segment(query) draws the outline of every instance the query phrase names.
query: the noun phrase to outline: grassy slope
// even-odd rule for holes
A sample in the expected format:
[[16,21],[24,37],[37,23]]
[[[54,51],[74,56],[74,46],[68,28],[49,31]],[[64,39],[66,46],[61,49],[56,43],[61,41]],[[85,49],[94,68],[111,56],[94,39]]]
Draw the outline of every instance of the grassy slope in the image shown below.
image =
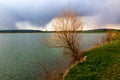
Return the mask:
[[83,53],[88,56],[87,59],[88,60],[82,63],[80,63],[72,69],[70,71],[68,75],[67,75],[65,80],[120,80],[120,36],[118,36],[118,38],[112,42],[112,43],[101,46],[98,48],[93,49]]

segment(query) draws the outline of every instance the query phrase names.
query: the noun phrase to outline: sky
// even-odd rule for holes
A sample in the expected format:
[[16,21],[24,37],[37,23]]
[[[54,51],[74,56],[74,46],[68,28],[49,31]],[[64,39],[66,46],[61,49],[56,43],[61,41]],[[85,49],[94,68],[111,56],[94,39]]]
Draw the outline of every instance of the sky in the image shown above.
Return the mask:
[[71,9],[76,10],[83,19],[83,21],[86,27],[84,28],[88,29],[93,28],[94,25],[94,28],[101,28],[101,25],[106,25],[111,24],[116,25],[115,27],[119,29],[120,27],[117,25],[120,25],[120,8],[119,10],[120,4],[120,0],[0,0],[0,30],[4,30],[19,29],[38,29],[42,30],[46,29],[50,29],[49,26],[50,28],[49,24],[54,20],[54,17],[61,13],[64,9],[66,9],[70,7]]

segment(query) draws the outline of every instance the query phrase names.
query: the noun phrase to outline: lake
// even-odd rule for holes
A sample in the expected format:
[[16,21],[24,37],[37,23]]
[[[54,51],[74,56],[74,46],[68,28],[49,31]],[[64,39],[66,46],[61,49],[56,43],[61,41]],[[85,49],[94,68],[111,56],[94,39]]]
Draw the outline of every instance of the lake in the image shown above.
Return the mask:
[[[59,63],[56,61],[60,61],[59,64],[60,64],[59,67],[63,67],[63,65],[67,65],[70,60],[69,56],[63,54],[61,49],[55,48],[49,48],[45,45],[41,43],[41,39],[42,40],[45,38],[49,37],[51,33],[18,33],[14,34],[11,33],[7,34],[0,34],[0,80],[36,80],[40,78],[43,74],[43,70],[39,64],[40,63],[44,65],[49,69],[51,69]],[[94,42],[97,41],[99,42],[104,34],[98,33],[100,34],[92,33],[85,33],[82,35],[82,39],[81,41],[82,45],[81,46],[83,50],[87,50],[88,48],[92,47]]]

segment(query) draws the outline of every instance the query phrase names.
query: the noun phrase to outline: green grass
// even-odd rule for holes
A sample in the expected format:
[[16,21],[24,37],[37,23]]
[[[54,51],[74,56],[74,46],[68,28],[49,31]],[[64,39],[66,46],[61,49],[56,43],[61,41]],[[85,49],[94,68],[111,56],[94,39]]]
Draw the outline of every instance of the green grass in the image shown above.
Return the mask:
[[83,53],[88,56],[86,61],[82,63],[77,64],[77,66],[73,67],[68,74],[65,79],[66,80],[120,80],[120,36],[118,36],[114,41],[109,44],[106,44],[101,46],[97,48],[95,48],[86,52]]

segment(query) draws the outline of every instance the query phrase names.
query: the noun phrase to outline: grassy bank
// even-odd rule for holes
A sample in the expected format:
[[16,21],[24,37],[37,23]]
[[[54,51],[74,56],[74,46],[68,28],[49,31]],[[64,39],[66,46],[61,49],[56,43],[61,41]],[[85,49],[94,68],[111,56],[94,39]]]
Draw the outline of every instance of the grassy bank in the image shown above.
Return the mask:
[[118,36],[114,41],[108,44],[103,45],[97,48],[92,49],[86,52],[83,53],[88,56],[87,59],[88,60],[82,63],[77,64],[77,66],[73,67],[68,74],[65,79],[66,80],[120,80],[120,36]]

